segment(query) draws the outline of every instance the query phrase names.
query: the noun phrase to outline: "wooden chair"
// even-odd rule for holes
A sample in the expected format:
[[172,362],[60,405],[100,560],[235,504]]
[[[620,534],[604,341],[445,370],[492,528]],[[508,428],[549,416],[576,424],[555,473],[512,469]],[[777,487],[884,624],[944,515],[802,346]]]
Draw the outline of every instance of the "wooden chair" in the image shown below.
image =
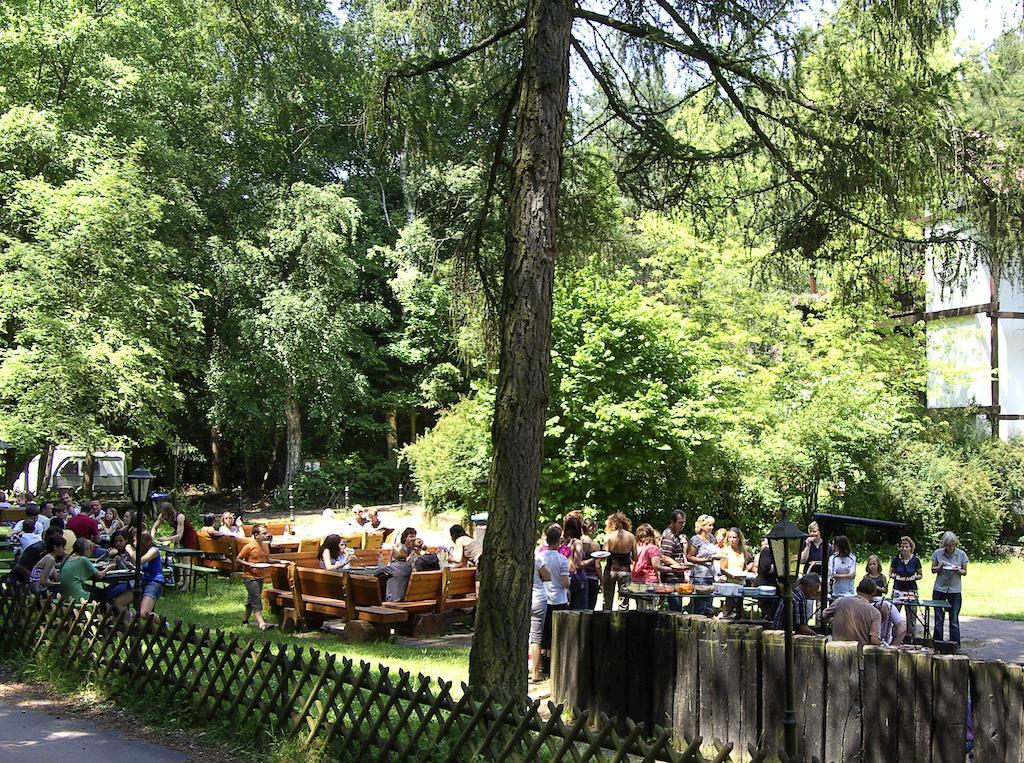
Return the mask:
[[366,536],[364,532],[356,532],[352,533],[344,534],[341,537],[345,540],[348,547],[354,550],[360,550],[364,548]]
[[444,570],[445,576],[444,591],[439,612],[445,612],[462,609],[471,609],[477,606],[476,567],[466,567],[464,568],[453,568]]
[[295,598],[297,615],[300,623],[308,627],[311,623],[329,618],[348,619],[349,608],[345,598],[347,589],[347,573],[295,566],[293,570],[293,593]]
[[286,527],[286,522],[267,522],[266,526],[268,533],[272,536],[279,536],[284,535]]
[[312,551],[314,553],[318,551],[321,542],[321,538],[304,538],[299,541],[298,553],[308,552]]
[[384,533],[380,531],[371,531],[366,534],[365,546],[364,544],[363,549],[378,550],[383,547],[384,537]]
[[411,636],[435,636],[444,634],[444,620],[441,608],[444,591],[444,571],[435,571],[413,572],[410,577],[408,586],[402,601],[384,601],[384,607],[397,609],[408,613],[410,617],[409,622],[396,625],[396,632]]
[[353,568],[358,568],[373,569],[383,564],[383,555],[380,550],[366,549],[357,549],[349,565]]
[[211,536],[206,532],[197,533],[199,551],[203,553],[203,566],[233,572],[239,569],[236,559],[240,548],[237,538],[225,536]]
[[380,580],[376,576],[348,573],[346,580],[347,587],[346,598],[348,605],[348,621],[345,628],[346,639],[353,641],[362,641],[374,639],[386,639],[390,634],[391,627],[407,621],[409,616],[407,612],[391,607],[383,606]]
[[242,525],[244,537],[251,537],[254,526],[253,524],[244,524]]

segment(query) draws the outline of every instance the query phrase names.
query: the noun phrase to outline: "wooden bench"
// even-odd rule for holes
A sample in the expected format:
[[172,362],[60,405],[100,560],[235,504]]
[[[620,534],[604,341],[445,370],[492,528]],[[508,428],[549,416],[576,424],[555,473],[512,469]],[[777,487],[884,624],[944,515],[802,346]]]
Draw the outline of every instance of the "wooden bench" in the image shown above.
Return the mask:
[[386,639],[390,635],[391,627],[407,621],[409,616],[407,612],[383,605],[380,580],[376,576],[347,573],[346,578],[346,599],[348,603],[348,621],[345,627],[345,638],[351,642]]
[[240,547],[238,539],[228,536],[212,536],[204,532],[197,533],[199,551],[203,553],[202,559],[203,565],[207,567],[230,572],[238,571],[238,565],[236,560]]
[[412,636],[442,635],[444,631],[444,621],[441,612],[442,599],[444,594],[444,571],[424,571],[411,574],[406,592],[402,600],[384,602],[384,606],[407,612],[410,616],[409,622],[396,627],[396,631]]
[[444,591],[440,608],[441,613],[463,609],[472,609],[477,606],[476,567],[446,569]]
[[288,562],[301,567],[314,568],[319,568],[320,564],[315,551],[311,552],[272,552],[269,559],[273,562]]
[[329,618],[336,619],[348,619],[349,607],[346,599],[347,583],[347,573],[298,566],[294,566],[292,573],[292,587],[298,620],[303,627],[308,627]]

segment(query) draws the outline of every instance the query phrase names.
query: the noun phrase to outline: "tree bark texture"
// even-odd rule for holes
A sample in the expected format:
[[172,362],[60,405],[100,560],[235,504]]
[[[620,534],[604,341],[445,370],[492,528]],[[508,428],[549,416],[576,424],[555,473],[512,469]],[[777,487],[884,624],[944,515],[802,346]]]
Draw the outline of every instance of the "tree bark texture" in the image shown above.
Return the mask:
[[87,448],[86,451],[82,469],[82,495],[88,498],[92,498],[94,483],[94,474],[96,466],[94,451],[92,448]]
[[386,420],[386,444],[387,456],[389,463],[393,466],[397,465],[398,453],[397,454],[398,444],[397,413],[394,409],[386,412],[385,416]]
[[480,570],[481,590],[470,662],[470,684],[525,695],[527,688],[527,647],[534,550],[548,396],[556,222],[568,88],[570,38],[574,8],[572,0],[528,0],[524,43],[523,78],[518,104],[507,226],[501,313],[500,362],[492,436],[493,450],[488,504],[489,518]]
[[298,475],[300,466],[302,433],[301,428],[301,411],[297,399],[293,397],[287,400],[286,406],[287,440],[286,469],[284,485],[289,485]]
[[[218,493],[222,491],[224,483],[223,476],[223,457],[222,446],[219,429],[216,424],[211,427],[211,488],[214,493]],[[175,466],[177,462],[175,459]]]
[[43,495],[48,490],[50,482],[50,472],[54,449],[54,444],[50,443],[45,443],[38,463],[37,472],[36,495]]

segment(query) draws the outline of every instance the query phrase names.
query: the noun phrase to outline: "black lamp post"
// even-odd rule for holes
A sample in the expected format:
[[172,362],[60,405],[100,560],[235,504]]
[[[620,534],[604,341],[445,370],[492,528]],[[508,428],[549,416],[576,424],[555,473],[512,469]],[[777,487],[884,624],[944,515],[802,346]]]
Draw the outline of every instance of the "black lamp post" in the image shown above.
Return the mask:
[[785,660],[785,703],[783,719],[785,751],[790,760],[796,760],[796,734],[793,635],[793,586],[798,576],[799,553],[808,535],[788,520],[785,506],[783,506],[783,517],[772,529],[767,538],[774,564],[783,593],[783,618],[785,638],[784,642]]
[[155,477],[146,467],[140,466],[127,475],[132,500],[136,507],[135,523],[136,527],[136,534],[134,546],[136,552],[134,582],[134,603],[136,612],[140,612],[142,596],[142,575],[139,550],[141,546],[141,536],[143,532],[143,509],[150,492],[150,488]]

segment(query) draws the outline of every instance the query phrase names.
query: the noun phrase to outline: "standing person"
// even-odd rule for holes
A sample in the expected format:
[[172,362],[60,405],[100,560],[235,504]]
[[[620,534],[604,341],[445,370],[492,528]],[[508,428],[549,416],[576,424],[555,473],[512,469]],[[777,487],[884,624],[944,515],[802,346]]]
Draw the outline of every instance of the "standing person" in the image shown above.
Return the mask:
[[595,609],[599,591],[601,574],[600,560],[593,558],[592,553],[600,549],[600,545],[594,539],[597,529],[596,521],[592,518],[588,517],[583,519],[583,551],[581,564],[586,578],[587,600],[586,609],[591,610]]
[[865,568],[865,577],[870,579],[875,583],[878,590],[878,595],[885,596],[888,592],[888,579],[882,571],[882,567],[880,559],[877,555],[872,554],[868,557]]
[[534,557],[534,570],[531,601],[531,618],[529,640],[530,683],[538,683],[541,679],[541,652],[544,624],[547,611],[547,599],[544,584],[552,579],[539,550]]
[[832,552],[831,545],[825,544],[817,522],[811,522],[808,526],[808,536],[801,551],[799,561],[803,568],[803,574],[813,572],[823,574],[822,562],[829,557]]
[[154,611],[156,601],[160,598],[164,585],[164,580],[162,559],[150,533],[143,531],[137,544],[126,545],[126,553],[131,563],[141,567],[143,588],[139,616],[158,619]]
[[[712,585],[714,580],[713,563],[723,555],[714,540],[714,530],[715,518],[710,515],[701,514],[694,523],[695,534],[690,538],[685,557],[693,566],[690,572],[691,582],[695,585]],[[712,599],[708,597],[695,597],[691,601],[691,613],[707,616],[712,615]]]
[[[923,577],[923,565],[915,553],[916,546],[913,540],[908,536],[902,536],[898,543],[898,552],[891,560],[889,571],[889,575],[893,582],[893,591],[913,594],[913,598],[917,598],[918,592],[918,581]],[[915,633],[916,617],[916,608],[909,603],[904,605],[906,609],[906,618],[908,626],[908,634],[912,639]]]
[[550,580],[543,583],[547,605],[547,610],[542,631],[541,648],[542,656],[547,656],[549,668],[550,666],[550,651],[553,616],[555,612],[568,609],[570,580],[569,561],[558,549],[562,536],[562,528],[556,523],[548,526],[544,534],[546,546],[536,553],[550,574]]
[[251,540],[238,552],[237,561],[243,568],[243,580],[247,593],[247,599],[242,624],[247,626],[251,615],[255,620],[260,631],[275,627],[265,622],[262,612],[263,608],[262,593],[265,567],[254,566],[270,564],[270,535],[265,524],[254,525]]
[[449,531],[453,544],[449,559],[454,567],[478,566],[482,551],[482,544],[477,540],[469,536],[464,528],[460,525],[453,525]]
[[158,514],[150,533],[151,537],[156,537],[156,533],[162,522],[167,522],[172,529],[172,534],[163,541],[168,545],[191,549],[198,549],[198,536],[191,522],[183,512],[176,510],[172,503],[166,501],[160,503],[158,507]]
[[[744,573],[752,572],[754,568],[754,561],[753,554],[747,545],[745,538],[739,528],[733,527],[728,530],[724,552],[724,557],[720,563],[720,569],[727,582],[746,586],[747,580]],[[726,599],[724,610],[727,616],[742,616],[742,596],[731,596]]]
[[[644,523],[637,528],[636,535],[638,546],[637,557],[632,568],[632,582],[658,583],[660,574],[677,572],[677,564],[663,558],[659,539],[651,524]],[[651,608],[654,604],[645,600],[639,600],[644,606],[639,608]]]
[[856,558],[852,551],[851,545],[847,536],[841,535],[835,538],[834,547],[834,552],[829,558],[828,570],[832,585],[832,593],[834,597],[854,595],[854,583],[856,575]]
[[[771,551],[767,540],[763,538],[756,564],[756,575],[752,585],[756,587],[769,586],[778,589],[778,577]],[[770,598],[758,598],[758,604],[764,618],[768,620],[776,610],[777,597]]]
[[833,629],[833,640],[838,641],[856,641],[860,647],[867,645],[880,645],[881,613],[871,604],[876,592],[875,584],[869,579],[862,579],[857,587],[856,595],[839,597],[825,610],[822,618],[824,622],[834,620]]
[[[959,649],[961,642],[959,618],[962,602],[962,579],[967,573],[968,558],[965,552],[958,548],[958,537],[952,532],[946,531],[941,538],[942,547],[932,552],[931,572],[936,575],[933,591],[933,599],[947,601],[950,605],[950,619],[949,636]],[[945,615],[944,609],[936,609],[933,639],[942,640]]]
[[[630,520],[619,511],[607,517],[605,529],[606,536],[604,546],[611,555],[604,571],[603,590],[603,609],[608,612],[613,608],[616,588],[618,588],[619,600],[618,609],[623,610],[628,609],[628,599],[623,595],[630,581],[633,561],[635,557],[637,545],[635,537],[632,533]],[[553,576],[557,573],[549,568]]]
[[[686,548],[688,540],[685,534],[686,513],[681,510],[673,510],[670,515],[668,525],[661,535],[660,544],[662,562],[669,568],[661,573],[661,581],[666,584],[675,585],[685,582],[686,572],[692,565],[686,561]],[[682,598],[676,594],[672,594],[667,598],[668,610],[678,612],[682,612]]]
[[574,512],[565,517],[562,542],[569,548],[570,590],[569,610],[581,610],[586,609],[588,592],[586,574],[583,568],[583,554],[584,550],[582,521],[578,513]]

